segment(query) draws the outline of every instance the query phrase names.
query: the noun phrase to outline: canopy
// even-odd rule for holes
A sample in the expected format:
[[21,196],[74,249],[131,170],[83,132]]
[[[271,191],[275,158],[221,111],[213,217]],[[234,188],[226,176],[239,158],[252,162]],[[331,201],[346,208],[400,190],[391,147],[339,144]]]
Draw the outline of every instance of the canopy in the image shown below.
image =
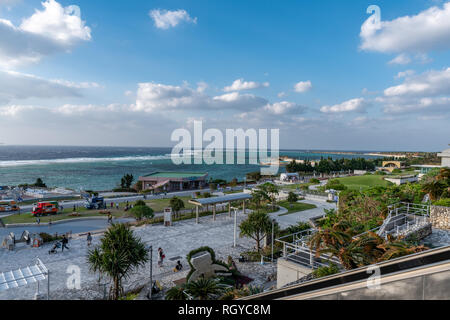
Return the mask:
[[45,266],[40,259],[37,259],[36,264],[31,266],[29,266],[16,270],[5,272],[0,272],[0,291],[5,291],[9,289],[16,288],[47,279],[48,275],[48,270]]
[[222,196],[207,198],[201,198],[189,200],[189,203],[199,206],[210,205],[220,203],[230,202],[244,200],[250,199],[252,198],[252,194],[248,193],[236,193],[234,194],[230,194]]

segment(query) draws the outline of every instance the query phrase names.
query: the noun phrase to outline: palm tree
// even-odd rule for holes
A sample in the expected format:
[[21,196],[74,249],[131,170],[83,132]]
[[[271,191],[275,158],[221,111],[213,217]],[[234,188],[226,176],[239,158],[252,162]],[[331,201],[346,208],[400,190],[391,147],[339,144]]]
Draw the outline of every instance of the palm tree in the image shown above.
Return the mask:
[[187,283],[186,288],[186,293],[194,299],[197,300],[212,300],[217,298],[225,290],[224,286],[220,285],[217,280],[213,279],[207,279],[201,278],[197,280]]
[[343,246],[351,241],[351,237],[349,234],[342,231],[336,230],[332,228],[319,228],[319,230],[310,237],[309,241],[309,245],[311,249],[316,251],[316,256],[319,257],[322,251],[330,247],[334,247],[338,245]]
[[428,248],[422,245],[420,246],[412,246],[403,241],[396,240],[398,241],[389,241],[379,246],[380,249],[384,250],[383,254],[379,260],[384,261],[420,252],[428,250]]
[[367,264],[368,260],[362,249],[357,241],[354,241],[350,243],[345,245],[339,243],[333,244],[322,250],[323,253],[327,253],[338,258],[341,264],[345,269],[350,270],[357,268],[359,266]]
[[438,180],[433,180],[433,181],[426,183],[422,188],[423,191],[429,194],[431,200],[437,200],[442,193],[445,187],[445,185],[442,181]]
[[128,277],[130,273],[134,271],[138,268],[144,266],[148,259],[148,253],[144,243],[139,239],[135,237],[130,227],[124,224],[114,224],[106,231],[101,241],[100,246],[88,252],[88,261],[91,271],[107,275],[111,279],[113,284],[110,289],[110,299],[116,300],[120,298],[123,294],[122,280]]
[[[248,215],[247,219],[242,222],[239,227],[240,229],[240,235],[249,237],[255,240],[256,244],[257,252],[260,253],[261,247],[261,241],[266,235],[272,231],[272,221],[267,213],[255,211]],[[274,232],[277,232],[279,228],[277,223],[274,223]]]
[[167,300],[186,300],[187,298],[187,296],[185,292],[186,288],[186,285],[184,284],[181,285],[173,287],[167,291],[165,298]]

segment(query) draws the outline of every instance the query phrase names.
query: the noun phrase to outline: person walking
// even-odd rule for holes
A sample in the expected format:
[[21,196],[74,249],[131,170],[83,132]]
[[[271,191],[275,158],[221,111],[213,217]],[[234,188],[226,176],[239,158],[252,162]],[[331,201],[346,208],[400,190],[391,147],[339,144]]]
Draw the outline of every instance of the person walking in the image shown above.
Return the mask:
[[62,252],[63,252],[65,248],[69,250],[68,246],[67,248],[68,240],[66,236],[67,235],[63,235],[62,242],[61,240],[62,246]]
[[165,256],[162,248],[158,248],[158,266],[161,267],[163,266],[163,263]]
[[119,203],[117,201],[116,206],[116,210],[119,210]]
[[39,226],[40,224],[40,219],[41,218],[37,217],[36,222]]
[[92,236],[90,232],[89,232],[87,236],[87,244],[89,247],[92,243]]
[[108,217],[108,223],[111,224],[112,224],[112,222],[113,218],[111,214],[109,214]]

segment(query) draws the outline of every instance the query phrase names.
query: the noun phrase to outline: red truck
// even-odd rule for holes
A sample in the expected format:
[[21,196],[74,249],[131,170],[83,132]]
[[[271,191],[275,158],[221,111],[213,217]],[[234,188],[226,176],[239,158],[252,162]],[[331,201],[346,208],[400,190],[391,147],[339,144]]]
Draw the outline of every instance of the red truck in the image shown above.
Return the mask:
[[41,216],[52,215],[58,214],[59,209],[58,202],[40,202],[33,206],[32,215],[37,217]]

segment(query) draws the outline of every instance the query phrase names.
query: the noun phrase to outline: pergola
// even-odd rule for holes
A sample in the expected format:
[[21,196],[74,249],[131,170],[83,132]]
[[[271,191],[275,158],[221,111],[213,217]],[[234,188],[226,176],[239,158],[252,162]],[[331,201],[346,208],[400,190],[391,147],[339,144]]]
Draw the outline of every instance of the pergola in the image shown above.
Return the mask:
[[0,272],[0,291],[5,291],[10,289],[30,285],[28,284],[36,283],[38,284],[36,296],[37,298],[39,294],[39,281],[47,280],[47,299],[49,299],[50,282],[49,275],[49,271],[39,258],[37,258],[35,264],[33,265],[6,272]]
[[245,214],[245,201],[251,199],[252,195],[248,193],[236,193],[234,194],[230,194],[222,196],[207,198],[198,198],[190,200],[188,202],[196,206],[196,223],[199,223],[199,207],[213,205],[213,220],[216,221],[216,204],[228,203],[229,214],[231,218],[231,202],[242,201],[243,203],[243,210]]

